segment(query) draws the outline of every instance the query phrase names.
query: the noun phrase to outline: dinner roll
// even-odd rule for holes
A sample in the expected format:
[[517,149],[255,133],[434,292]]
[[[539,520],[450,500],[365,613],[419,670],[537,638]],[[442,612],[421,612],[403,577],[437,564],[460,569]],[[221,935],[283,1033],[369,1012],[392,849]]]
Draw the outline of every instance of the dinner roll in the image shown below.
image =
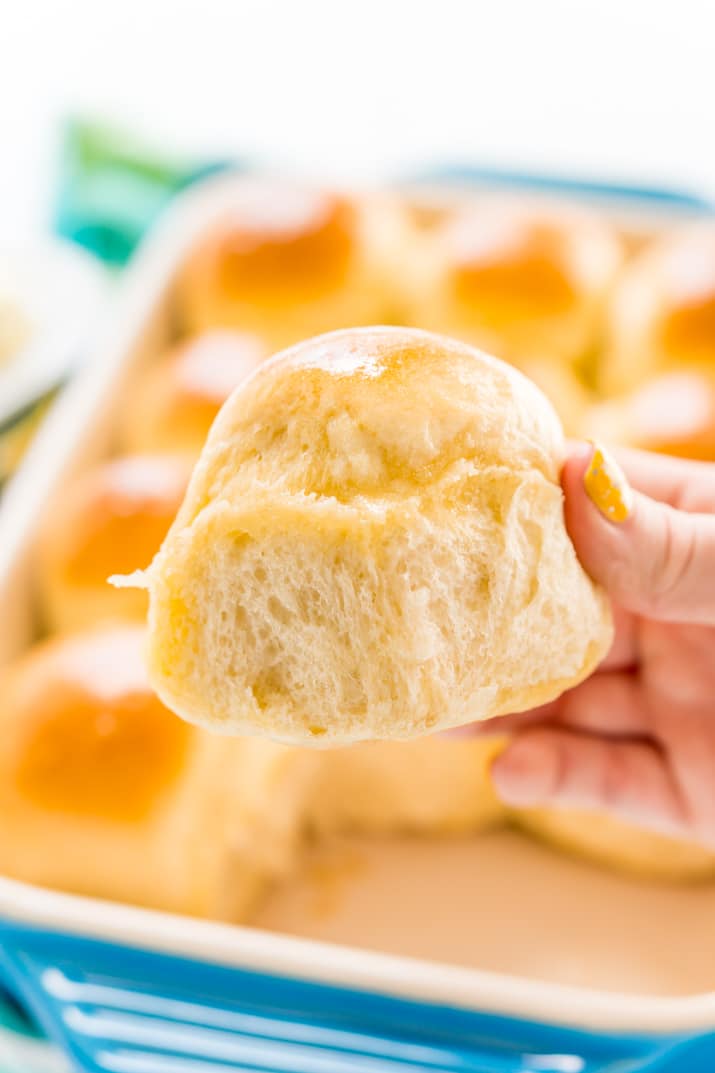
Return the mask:
[[616,393],[630,390],[655,373],[689,367],[711,373],[715,365],[715,224],[701,224],[681,229],[650,244],[627,267],[613,296],[609,321],[609,342],[602,377],[602,389],[607,392]]
[[268,354],[266,342],[254,334],[214,330],[181,343],[162,359],[153,364],[138,381],[129,405],[123,415],[122,445],[129,452],[183,452],[193,456],[199,453],[213,421],[221,406],[234,389]]
[[186,718],[225,733],[260,733],[287,742],[326,746],[367,739],[401,739],[534,706],[556,696],[591,672],[611,644],[611,618],[606,597],[582,571],[565,528],[558,475],[564,445],[558,420],[546,398],[516,370],[461,343],[419,331],[395,328],[368,328],[329,334],[294,347],[265,364],[230,397],[212,429],[179,514],[144,581],[150,590],[150,674],[165,703]]
[[129,572],[149,564],[165,536],[183,498],[190,471],[190,463],[177,457],[144,455],[117,459],[98,465],[70,483],[48,521],[39,550],[39,579],[45,619],[50,629],[58,631],[74,630],[103,619],[145,619],[147,605],[145,593],[135,590],[117,590],[108,583],[109,576],[118,571]]
[[506,809],[497,797],[490,781],[489,770],[491,762],[503,744],[500,740],[471,737],[446,738],[433,735],[405,742],[366,742],[325,753],[314,787],[309,813],[310,826],[320,834],[351,832],[381,835],[400,833],[427,835],[453,835],[479,832],[495,826],[506,817]]
[[711,371],[693,369],[660,374],[648,380],[640,387],[629,393],[595,405],[584,420],[582,429],[590,438],[702,461],[715,461],[715,365]]
[[293,864],[295,815],[312,756],[257,739],[225,741],[182,723],[162,705],[149,686],[143,662],[144,630],[130,624],[109,626],[39,644],[3,673],[0,745],[0,873],[28,882],[173,911],[232,919],[245,917],[268,882]]
[[248,179],[237,189],[233,205],[196,244],[178,280],[178,301],[187,330],[200,331],[211,328],[236,328],[262,334],[277,348],[291,344],[322,331],[383,320],[391,316],[389,292],[404,221],[397,205],[383,197],[349,198],[341,194],[294,183]]
[[412,292],[412,323],[461,338],[519,366],[528,360],[582,363],[591,356],[601,339],[605,302],[623,255],[618,237],[602,221],[583,210],[506,199],[486,198],[452,214],[441,226],[432,229],[422,247],[422,256],[415,254],[403,277]]
[[629,825],[607,814],[575,810],[538,808],[515,813],[517,823],[532,833],[557,847],[615,870],[657,880],[684,881],[715,877],[715,854],[695,844],[663,836]]

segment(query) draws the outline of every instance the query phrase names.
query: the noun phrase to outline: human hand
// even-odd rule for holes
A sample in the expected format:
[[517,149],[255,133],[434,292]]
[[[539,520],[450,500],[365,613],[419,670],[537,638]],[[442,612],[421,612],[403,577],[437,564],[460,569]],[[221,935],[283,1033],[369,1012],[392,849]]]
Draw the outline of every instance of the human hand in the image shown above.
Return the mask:
[[594,675],[550,704],[533,711],[490,721],[477,729],[482,734],[507,732],[514,737],[492,767],[495,788],[508,804],[520,807],[547,806],[604,810],[628,822],[715,848],[715,464],[688,462],[631,450],[617,454],[634,492],[617,463],[600,449],[581,444],[569,457],[562,472],[567,526],[583,566],[610,593],[614,606],[616,633],[612,650]]

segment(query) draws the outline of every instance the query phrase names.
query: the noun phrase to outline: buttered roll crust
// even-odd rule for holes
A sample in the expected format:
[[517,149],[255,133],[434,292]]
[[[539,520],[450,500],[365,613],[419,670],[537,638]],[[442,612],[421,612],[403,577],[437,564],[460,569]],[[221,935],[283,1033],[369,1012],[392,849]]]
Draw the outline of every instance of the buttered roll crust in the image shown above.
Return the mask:
[[534,361],[569,365],[586,373],[602,338],[606,303],[624,252],[615,233],[596,216],[570,207],[548,206],[505,198],[484,198],[454,213],[429,232],[405,277],[412,287],[412,323],[465,340],[518,366]]
[[684,227],[645,246],[624,271],[612,301],[609,324],[609,341],[602,377],[602,389],[608,393],[631,392],[652,376],[668,372],[696,371],[708,375],[715,369],[715,225],[701,223],[696,226]]
[[54,631],[71,631],[104,620],[145,620],[147,607],[146,595],[140,591],[112,588],[107,579],[115,573],[131,573],[148,565],[161,544],[183,499],[190,472],[190,462],[182,457],[155,455],[136,455],[99,464],[69,483],[46,526],[39,548],[39,579],[43,613],[47,626]]
[[258,739],[225,741],[186,725],[165,708],[150,687],[144,665],[144,629],[134,625],[109,625],[38,644],[2,673],[0,753],[0,872],[16,878],[73,892],[201,916],[243,920],[269,883],[294,867],[303,796],[308,793],[311,757]]
[[177,519],[149,571],[150,675],[163,701],[186,718],[225,733],[257,733],[288,742],[332,745],[373,738],[406,738],[543,703],[588,674],[607,650],[612,636],[608,601],[582,570],[565,529],[559,473],[564,447],[560,424],[545,396],[513,368],[456,341],[413,330],[377,328],[334,333],[301,344],[264,365],[230,397],[213,427]]
[[191,457],[198,455],[221,406],[240,382],[249,375],[269,354],[267,342],[255,334],[232,331],[211,331],[180,343],[154,363],[140,376],[132,394],[131,402],[122,415],[122,445],[126,451],[136,453],[184,453]]
[[325,330],[383,321],[392,314],[391,282],[407,218],[397,202],[378,194],[357,198],[304,184],[258,179],[245,181],[236,192],[234,202],[197,242],[180,275],[177,295],[185,326],[191,333],[222,327],[260,333],[277,349]]

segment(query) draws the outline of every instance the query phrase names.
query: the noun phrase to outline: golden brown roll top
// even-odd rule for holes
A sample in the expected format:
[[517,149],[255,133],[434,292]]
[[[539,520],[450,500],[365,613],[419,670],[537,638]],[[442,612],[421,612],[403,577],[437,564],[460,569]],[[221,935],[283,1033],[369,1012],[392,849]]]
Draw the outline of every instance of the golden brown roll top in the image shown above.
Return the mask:
[[622,258],[622,248],[615,234],[603,222],[584,211],[506,199],[485,198],[456,213],[431,230],[409,278],[412,282],[411,320],[423,327],[464,339],[517,365],[529,360],[577,363],[587,360],[600,340],[606,299]]
[[195,874],[192,859],[192,820],[182,842],[171,835],[176,810],[202,808],[200,800],[181,801],[193,774],[198,777],[197,789],[210,789],[210,780],[201,777],[198,732],[180,724],[157,699],[147,681],[142,662],[143,630],[128,625],[46,642],[31,650],[4,675],[0,743],[0,866],[4,874],[43,885],[151,906],[199,913],[213,910],[212,897],[222,892],[207,890],[215,878]]
[[18,792],[37,809],[112,822],[136,822],[147,817],[181,776],[194,733],[169,713],[149,687],[141,656],[142,631],[135,627],[115,627],[94,634],[52,641],[34,650],[7,676],[4,693],[5,719],[3,731],[4,757],[12,767],[11,777]]
[[715,370],[715,224],[702,224],[684,228],[646,246],[624,271],[612,303],[610,318],[610,335],[602,386],[607,392],[630,391],[649,377],[664,371],[689,368],[711,373]]
[[210,331],[179,344],[161,359],[152,365],[138,381],[129,405],[123,414],[122,443],[126,450],[135,452],[183,452],[192,456],[199,453],[219,409],[237,385],[268,356],[267,343],[255,334],[232,331]]
[[177,519],[148,573],[151,678],[166,703],[185,717],[226,733],[258,733],[289,742],[334,745],[367,739],[406,738],[543,703],[588,674],[606,651],[612,638],[608,602],[579,565],[565,528],[558,475],[563,451],[562,429],[546,398],[515,369],[456,341],[413,330],[383,328],[331,333],[293,348],[265,365],[229,398],[213,427]]
[[268,881],[292,866],[309,759],[266,742],[223,741],[186,726],[162,705],[148,683],[143,661],[144,629],[131,625],[107,626],[39,644],[3,673],[0,719],[0,872],[20,879],[76,892],[193,914],[236,919],[246,914]]
[[179,456],[137,455],[102,463],[71,482],[49,521],[39,550],[39,577],[43,609],[47,625],[55,631],[69,631],[105,619],[143,620],[146,615],[146,596],[138,590],[115,589],[107,581],[115,573],[130,573],[149,564],[165,536],[182,501],[190,473],[190,463]]
[[223,327],[262,333],[279,347],[328,329],[383,321],[391,304],[385,290],[390,276],[392,250],[402,225],[402,216],[395,204],[379,197],[349,198],[341,194],[294,183],[248,179],[237,191],[232,207],[197,244],[180,275],[178,297],[189,331]]

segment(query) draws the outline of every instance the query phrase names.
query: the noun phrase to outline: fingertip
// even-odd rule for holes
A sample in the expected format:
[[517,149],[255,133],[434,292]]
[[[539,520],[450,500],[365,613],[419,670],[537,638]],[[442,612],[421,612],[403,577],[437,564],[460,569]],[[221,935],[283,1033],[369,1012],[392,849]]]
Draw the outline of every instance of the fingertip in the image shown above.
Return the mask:
[[609,589],[614,568],[628,553],[628,536],[631,526],[622,524],[633,511],[633,495],[624,479],[620,480],[621,471],[605,448],[585,442],[575,446],[562,468],[561,481],[564,497],[564,518],[567,530],[581,564],[592,578]]
[[563,464],[561,475],[561,484],[564,495],[564,516],[567,529],[582,564],[586,565],[584,559],[588,557],[590,546],[604,525],[604,520],[586,493],[585,484],[585,476],[593,457],[594,445],[584,442],[576,445]]

